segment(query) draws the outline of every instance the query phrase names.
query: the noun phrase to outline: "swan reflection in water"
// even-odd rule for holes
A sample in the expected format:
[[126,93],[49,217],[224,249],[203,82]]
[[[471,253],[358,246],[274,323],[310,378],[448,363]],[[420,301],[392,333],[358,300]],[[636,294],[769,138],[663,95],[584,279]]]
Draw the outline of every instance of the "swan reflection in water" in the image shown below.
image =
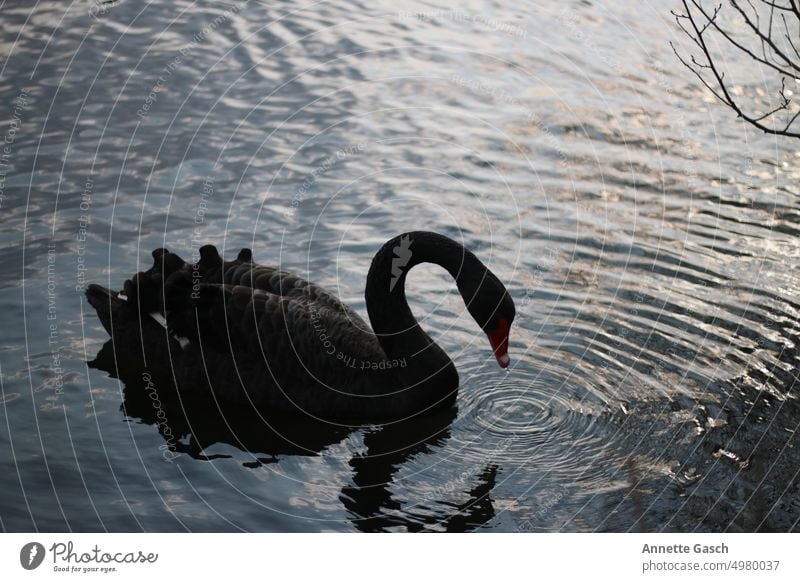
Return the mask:
[[446,513],[409,515],[391,493],[392,479],[403,463],[417,455],[435,452],[449,439],[451,424],[457,414],[454,407],[434,414],[384,425],[349,426],[296,417],[267,417],[251,408],[239,406],[221,406],[212,395],[177,393],[168,371],[147,368],[141,359],[128,352],[115,352],[113,340],[108,340],[89,366],[120,380],[124,386],[121,409],[126,416],[157,427],[164,441],[162,449],[168,458],[186,455],[199,461],[209,461],[232,456],[223,454],[207,455],[203,452],[216,444],[230,445],[252,456],[242,466],[254,469],[266,464],[280,462],[281,457],[292,455],[309,456],[321,454],[327,447],[341,442],[355,431],[362,431],[366,452],[351,457],[349,464],[353,471],[352,482],[344,486],[339,497],[353,524],[360,531],[369,532],[399,530],[418,531],[429,529],[452,531],[469,531],[488,523],[495,515],[491,494],[496,478],[497,466],[489,464],[475,476],[470,490],[459,504],[430,501],[450,509]]

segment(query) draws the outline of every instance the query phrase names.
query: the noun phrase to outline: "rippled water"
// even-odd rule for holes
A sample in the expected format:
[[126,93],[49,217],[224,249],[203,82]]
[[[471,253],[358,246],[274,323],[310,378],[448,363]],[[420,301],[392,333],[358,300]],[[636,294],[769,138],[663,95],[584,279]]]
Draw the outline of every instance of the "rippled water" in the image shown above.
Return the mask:
[[[708,98],[673,57],[667,41],[680,41],[665,4],[613,2],[526,3],[524,7],[471,1],[455,11],[443,4],[243,2],[122,2],[112,4],[47,2],[2,8],[2,84],[6,174],[0,195],[0,306],[3,314],[0,524],[4,530],[146,531],[199,530],[785,531],[799,528],[800,504],[797,397],[799,144],[758,135]],[[251,245],[259,262],[279,264],[335,291],[363,313],[363,281],[373,252],[392,235],[412,229],[436,230],[464,241],[505,281],[517,304],[509,372],[500,371],[445,272],[418,266],[409,281],[413,309],[458,365],[462,383],[456,410],[409,424],[336,431],[300,425],[290,419],[212,418],[202,402],[162,403],[166,425],[144,391],[136,362],[108,366],[107,337],[81,293],[86,281],[115,286],[150,263],[149,250],[165,245],[187,256],[200,244],[214,242],[229,256]]]

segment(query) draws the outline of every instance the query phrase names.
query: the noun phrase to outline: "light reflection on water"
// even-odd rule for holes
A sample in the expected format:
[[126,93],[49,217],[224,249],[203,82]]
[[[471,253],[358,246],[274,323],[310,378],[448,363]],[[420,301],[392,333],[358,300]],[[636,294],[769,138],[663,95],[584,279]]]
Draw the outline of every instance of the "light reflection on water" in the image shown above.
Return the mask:
[[[159,5],[121,2],[90,14],[93,4],[40,3],[28,21],[29,8],[4,8],[2,96],[15,123],[2,196],[0,305],[4,314],[2,364],[3,460],[1,519],[6,530],[491,530],[495,531],[790,530],[797,524],[796,396],[798,159],[795,145],[757,135],[707,98],[673,59],[666,42],[675,36],[666,7],[652,3],[643,19],[620,2],[508,8],[474,3],[458,12],[425,4],[398,12],[394,4],[327,3],[311,6],[177,2]],[[196,241],[215,242],[228,256],[249,245],[260,263],[277,263],[333,290],[363,312],[363,282],[373,252],[392,235],[412,229],[432,229],[465,241],[507,284],[517,304],[510,373],[500,372],[445,273],[421,266],[408,281],[412,308],[457,363],[462,382],[457,411],[407,425],[337,430],[237,417],[234,427],[166,401],[167,430],[141,387],[137,364],[117,372],[124,384],[85,362],[94,360],[107,338],[79,290],[85,279],[118,287],[127,276],[149,265],[149,250],[166,245],[189,257]]]

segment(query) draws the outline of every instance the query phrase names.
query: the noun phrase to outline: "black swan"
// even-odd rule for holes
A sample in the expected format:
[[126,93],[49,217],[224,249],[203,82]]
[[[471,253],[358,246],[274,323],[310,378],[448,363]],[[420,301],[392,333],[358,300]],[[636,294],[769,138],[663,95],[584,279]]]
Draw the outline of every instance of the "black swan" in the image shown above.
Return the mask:
[[[365,298],[372,329],[354,312],[326,290],[282,270],[253,263],[251,250],[243,249],[235,261],[224,261],[213,245],[202,246],[198,263],[188,263],[164,248],[153,251],[154,267],[127,280],[121,293],[91,283],[85,293],[118,351],[137,351],[149,367],[166,370],[179,391],[210,390],[217,402],[244,403],[272,413],[302,412],[320,419],[398,419],[437,411],[454,404],[459,382],[454,363],[417,323],[405,298],[405,279],[411,267],[424,262],[439,264],[452,275],[471,315],[486,334],[499,365],[507,368],[509,331],[515,315],[514,303],[503,284],[474,254],[455,241],[437,233],[418,231],[396,236],[383,245],[373,259],[367,278]],[[155,312],[166,320],[166,328],[155,320]]]

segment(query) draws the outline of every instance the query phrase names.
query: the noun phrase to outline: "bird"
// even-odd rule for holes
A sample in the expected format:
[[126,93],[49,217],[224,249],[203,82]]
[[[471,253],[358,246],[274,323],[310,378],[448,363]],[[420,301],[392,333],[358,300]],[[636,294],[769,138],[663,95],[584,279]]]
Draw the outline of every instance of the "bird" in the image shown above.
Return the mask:
[[470,314],[485,335],[500,368],[509,367],[509,336],[516,305],[502,282],[475,254],[456,241],[436,232],[412,231],[392,237],[376,252],[369,269],[364,292],[369,323],[327,290],[277,267],[255,264],[251,249],[243,249],[233,261],[225,261],[213,245],[201,246],[197,262],[188,262],[163,247],[153,251],[154,266],[128,279],[120,292],[92,283],[86,289],[87,298],[113,342],[115,351],[140,352],[149,366],[165,370],[179,392],[209,391],[218,403],[250,406],[281,415],[299,414],[332,422],[345,421],[373,422],[405,419],[454,407],[460,382],[456,367],[442,348],[425,332],[411,312],[404,291],[409,270],[421,263],[438,264],[451,274]]

